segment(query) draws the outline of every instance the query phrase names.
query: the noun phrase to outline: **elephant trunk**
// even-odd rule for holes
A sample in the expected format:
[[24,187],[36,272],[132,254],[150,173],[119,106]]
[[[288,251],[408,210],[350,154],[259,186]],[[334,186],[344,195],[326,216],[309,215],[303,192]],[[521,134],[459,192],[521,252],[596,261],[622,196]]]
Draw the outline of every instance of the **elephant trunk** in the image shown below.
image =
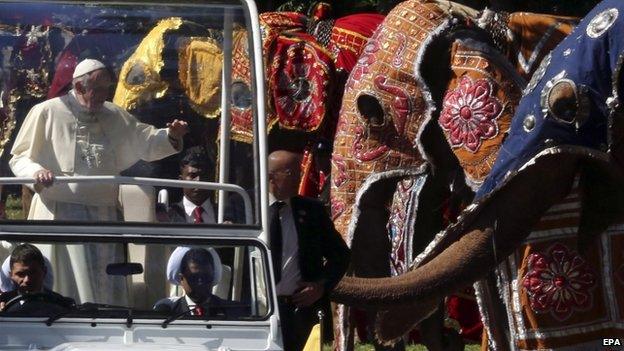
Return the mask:
[[[441,250],[440,254],[429,261],[405,274],[396,277],[369,279],[345,276],[332,292],[332,299],[338,302],[365,308],[387,309],[394,306],[426,304],[436,297],[441,297],[454,292],[482,278],[492,269],[508,256],[526,237],[541,217],[553,204],[568,194],[578,170],[578,162],[574,156],[561,155],[556,159],[557,171],[553,170],[551,162],[539,162],[519,173],[478,206],[478,211],[472,216],[464,216],[462,220],[470,223],[458,223],[447,231],[459,230],[464,232],[451,236],[459,238]],[[446,232],[447,236],[457,233]]]

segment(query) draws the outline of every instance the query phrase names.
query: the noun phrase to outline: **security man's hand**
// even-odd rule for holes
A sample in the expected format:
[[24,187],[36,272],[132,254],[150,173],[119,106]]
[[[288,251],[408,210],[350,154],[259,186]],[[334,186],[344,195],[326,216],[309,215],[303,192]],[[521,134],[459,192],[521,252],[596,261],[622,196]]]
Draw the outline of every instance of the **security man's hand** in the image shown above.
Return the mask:
[[311,305],[322,297],[324,293],[324,287],[322,283],[316,282],[300,282],[300,288],[292,297],[293,303],[298,307],[306,307]]

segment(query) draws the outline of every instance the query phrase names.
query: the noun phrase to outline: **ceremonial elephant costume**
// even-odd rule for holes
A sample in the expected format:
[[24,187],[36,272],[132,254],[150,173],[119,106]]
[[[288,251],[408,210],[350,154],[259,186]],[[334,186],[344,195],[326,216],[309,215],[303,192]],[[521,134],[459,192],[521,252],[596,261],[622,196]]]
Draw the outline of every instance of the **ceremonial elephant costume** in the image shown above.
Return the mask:
[[622,336],[624,305],[622,205],[622,173],[623,141],[621,94],[623,84],[621,70],[624,59],[624,21],[621,17],[624,7],[620,1],[608,0],[599,4],[544,61],[524,90],[522,99],[515,111],[509,132],[498,152],[496,163],[477,193],[476,201],[461,214],[457,222],[439,234],[415,260],[410,271],[398,277],[375,279],[345,277],[334,292],[334,298],[341,302],[378,307],[378,335],[385,339],[395,338],[410,327],[399,315],[409,313],[413,323],[432,312],[438,295],[450,293],[494,273],[495,283],[482,282],[475,285],[491,350],[546,349],[571,350],[603,348],[601,339]]
[[[384,17],[376,14],[357,14],[336,19],[332,18],[329,5],[321,3],[312,8],[308,16],[294,12],[268,12],[260,15],[267,96],[267,123],[269,134],[269,149],[274,150],[284,148],[304,152],[302,167],[303,171],[299,194],[316,197],[322,191],[329,175],[329,167],[320,165],[316,156],[320,150],[316,146],[320,140],[333,140],[345,81],[363,49],[368,39]],[[246,32],[240,31],[234,33],[234,50],[232,84],[232,139],[249,144],[253,135],[250,85],[249,58]]]
[[[529,14],[481,13],[455,3],[413,0],[399,4],[387,17],[366,46],[346,85],[332,160],[332,210],[336,226],[352,249],[351,275],[369,278],[403,274],[408,270],[417,254],[426,247],[435,234],[455,219],[457,209],[472,199],[472,189],[476,189],[490,171],[505,137],[526,82],[542,59],[572,28],[571,19]],[[341,309],[342,321],[339,340],[341,348],[349,348],[350,333],[347,309]],[[415,323],[396,328],[399,337]],[[406,319],[396,318],[397,324]]]

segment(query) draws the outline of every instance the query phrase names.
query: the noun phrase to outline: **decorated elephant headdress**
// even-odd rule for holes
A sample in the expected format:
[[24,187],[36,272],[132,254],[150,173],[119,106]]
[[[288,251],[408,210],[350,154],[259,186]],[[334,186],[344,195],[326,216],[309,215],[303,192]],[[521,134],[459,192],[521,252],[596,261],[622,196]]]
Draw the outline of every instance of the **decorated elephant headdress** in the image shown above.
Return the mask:
[[[215,118],[220,112],[220,95],[223,55],[220,43],[217,36],[195,24],[183,20],[179,18],[170,18],[159,21],[153,29],[143,39],[130,58],[126,61],[121,69],[119,81],[113,102],[126,109],[133,110],[148,102],[164,97],[170,89],[172,84],[177,85],[187,98],[190,106],[198,114],[204,117]],[[182,31],[184,35],[182,42],[176,43],[174,57],[167,51],[166,36],[175,34]],[[177,67],[170,67],[173,63],[177,62]],[[175,75],[171,76],[171,71],[176,71]]]
[[[327,4],[320,3],[309,16],[294,12],[275,12],[263,13],[260,17],[267,82],[267,124],[269,128],[271,149],[294,147],[305,153],[302,166],[303,174],[300,190],[302,194],[315,196],[320,192],[319,173],[314,163],[315,144],[321,139],[333,140],[341,94],[345,79],[367,40],[384,16],[371,14],[353,15],[333,20],[329,15]],[[235,34],[234,45],[232,127],[233,138],[248,143],[252,134],[252,120],[249,95],[250,73],[248,69],[247,39],[245,33]]]

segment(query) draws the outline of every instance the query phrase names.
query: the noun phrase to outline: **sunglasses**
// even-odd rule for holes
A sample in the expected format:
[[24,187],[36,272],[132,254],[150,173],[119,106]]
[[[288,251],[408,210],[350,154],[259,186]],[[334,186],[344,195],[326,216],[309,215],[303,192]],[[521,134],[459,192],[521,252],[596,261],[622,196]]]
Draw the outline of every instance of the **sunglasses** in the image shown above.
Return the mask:
[[183,277],[187,280],[190,285],[194,286],[211,285],[213,282],[213,277],[212,273],[201,273],[200,272],[196,273],[182,274]]

